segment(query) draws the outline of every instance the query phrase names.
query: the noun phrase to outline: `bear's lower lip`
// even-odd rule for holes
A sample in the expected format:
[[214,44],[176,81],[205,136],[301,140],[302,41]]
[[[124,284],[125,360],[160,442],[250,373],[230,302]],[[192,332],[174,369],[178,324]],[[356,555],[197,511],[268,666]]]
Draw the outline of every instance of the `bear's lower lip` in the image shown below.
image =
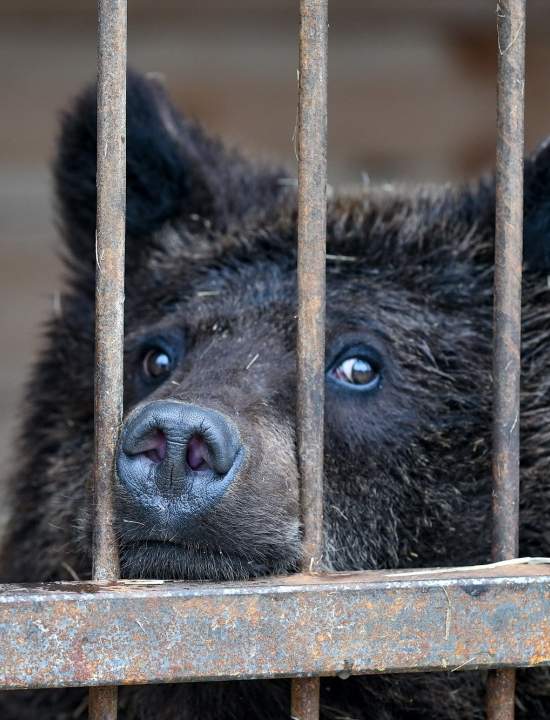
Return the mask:
[[187,544],[155,539],[129,541],[121,547],[121,564],[123,578],[208,581],[230,580],[243,580],[269,574],[273,572],[264,562],[257,562],[233,553],[196,544]]

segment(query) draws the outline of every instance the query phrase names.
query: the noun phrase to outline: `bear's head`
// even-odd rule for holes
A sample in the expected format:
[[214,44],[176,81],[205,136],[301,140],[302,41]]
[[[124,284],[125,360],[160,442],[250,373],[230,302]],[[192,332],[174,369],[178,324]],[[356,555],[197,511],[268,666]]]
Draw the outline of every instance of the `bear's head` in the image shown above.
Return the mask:
[[[117,529],[123,576],[201,579],[242,578],[295,570],[300,560],[299,478],[295,442],[296,386],[296,185],[282,171],[258,167],[207,136],[199,127],[178,115],[155,80],[128,75],[125,415],[117,456],[116,493]],[[356,195],[330,200],[328,209],[325,450],[325,566],[338,570],[474,562],[487,558],[490,544],[490,475],[493,181],[488,178],[467,186],[417,189],[369,186]],[[96,115],[95,90],[91,88],[64,119],[55,172],[61,227],[66,242],[67,284],[28,392],[28,412],[22,435],[21,463],[14,478],[16,501],[10,544],[9,579],[63,578],[68,568],[84,576],[90,572],[91,519],[89,485],[93,461],[93,428]],[[549,247],[549,149],[544,147],[526,166],[526,253],[535,270],[546,269]],[[537,271],[527,279],[525,396],[534,398],[549,376],[537,336],[547,325],[547,283]],[[531,456],[526,473],[535,476],[541,461]],[[524,426],[535,448],[536,439],[527,417]]]

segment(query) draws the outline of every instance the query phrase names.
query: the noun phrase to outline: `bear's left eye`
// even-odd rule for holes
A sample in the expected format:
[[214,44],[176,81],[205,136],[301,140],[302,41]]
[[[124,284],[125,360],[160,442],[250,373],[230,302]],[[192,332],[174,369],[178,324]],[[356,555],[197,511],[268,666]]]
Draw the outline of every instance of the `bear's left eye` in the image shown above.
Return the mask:
[[329,371],[329,376],[340,384],[359,390],[371,390],[377,387],[380,382],[380,368],[372,359],[364,356],[354,356],[345,359],[332,367]]
[[162,348],[156,347],[148,350],[144,355],[142,361],[142,369],[143,373],[147,379],[157,382],[164,380],[173,370],[173,359],[169,353]]

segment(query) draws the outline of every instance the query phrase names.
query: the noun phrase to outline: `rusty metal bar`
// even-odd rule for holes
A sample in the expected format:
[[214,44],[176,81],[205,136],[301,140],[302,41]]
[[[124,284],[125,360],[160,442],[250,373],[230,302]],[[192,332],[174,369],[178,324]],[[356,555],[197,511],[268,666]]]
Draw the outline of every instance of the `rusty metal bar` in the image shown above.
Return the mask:
[[320,678],[318,676],[296,679],[292,681],[292,697],[291,720],[301,720],[301,718],[319,718],[320,706]]
[[493,670],[488,673],[487,686],[487,716],[489,720],[507,720],[514,718],[515,710],[515,696],[516,672],[514,668],[507,668],[505,669]]
[[[498,69],[497,90],[497,142],[494,317],[494,352],[493,367],[494,389],[493,462],[493,556],[496,561],[516,558],[518,551],[519,507],[519,452],[521,316],[522,249],[523,239],[523,181],[525,38],[526,0],[497,0]],[[507,670],[490,674],[488,683],[487,714],[489,720],[514,720],[515,671]]]
[[[123,331],[126,176],[126,65],[127,43],[127,0],[98,0],[98,74],[97,97],[97,219],[96,242],[96,302],[95,411],[95,458],[93,488],[95,517],[93,536],[93,579],[102,581],[115,580],[119,573],[118,551],[114,527],[113,491],[112,487],[116,444],[123,412]],[[92,720],[115,720],[117,713],[117,692],[115,687],[90,689],[89,716]]]
[[304,568],[311,571],[318,568],[322,548],[323,451],[325,310],[326,185],[326,146],[327,0],[301,0],[300,57],[299,170],[298,261],[298,384],[298,445],[300,465],[304,536]]
[[460,569],[431,574],[368,572],[321,576],[308,574],[246,583],[200,584],[146,581],[121,581],[110,583],[58,583],[42,586],[4,586],[0,588],[0,688],[105,685],[252,678],[358,674],[488,667],[550,665],[550,565],[520,565],[467,571]]
[[[317,570],[321,562],[323,515],[323,448],[325,341],[326,183],[327,117],[327,64],[328,0],[300,0],[298,155],[298,327],[297,350],[297,443],[301,482],[301,500],[303,527],[303,570],[312,572]],[[291,696],[291,715],[294,720],[316,720],[319,716],[319,678],[310,678],[293,682]]]
[[499,43],[498,108],[498,133],[496,187],[494,343],[494,508],[493,554],[495,560],[504,560],[516,557],[518,549],[520,355],[523,197],[523,111],[524,75],[525,0],[500,0],[498,16]]

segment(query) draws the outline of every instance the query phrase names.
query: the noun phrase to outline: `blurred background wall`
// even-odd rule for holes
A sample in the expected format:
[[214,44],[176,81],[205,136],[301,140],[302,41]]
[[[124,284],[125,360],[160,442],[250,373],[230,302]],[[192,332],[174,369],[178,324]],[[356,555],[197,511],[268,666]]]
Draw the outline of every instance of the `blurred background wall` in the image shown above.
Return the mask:
[[[496,46],[495,0],[332,0],[330,14],[329,93],[329,181],[334,185],[359,183],[364,172],[372,179],[449,180],[470,176],[493,164],[494,144]],[[60,276],[49,172],[60,110],[95,73],[95,0],[0,0],[0,379],[0,478],[11,454],[22,385],[40,340],[41,323],[51,310]],[[296,118],[297,0],[130,0],[129,59],[134,68],[162,73],[177,104],[212,130],[253,153],[286,161],[292,171],[295,167],[292,138]],[[527,147],[532,149],[550,130],[550,1],[530,0],[527,63]]]

